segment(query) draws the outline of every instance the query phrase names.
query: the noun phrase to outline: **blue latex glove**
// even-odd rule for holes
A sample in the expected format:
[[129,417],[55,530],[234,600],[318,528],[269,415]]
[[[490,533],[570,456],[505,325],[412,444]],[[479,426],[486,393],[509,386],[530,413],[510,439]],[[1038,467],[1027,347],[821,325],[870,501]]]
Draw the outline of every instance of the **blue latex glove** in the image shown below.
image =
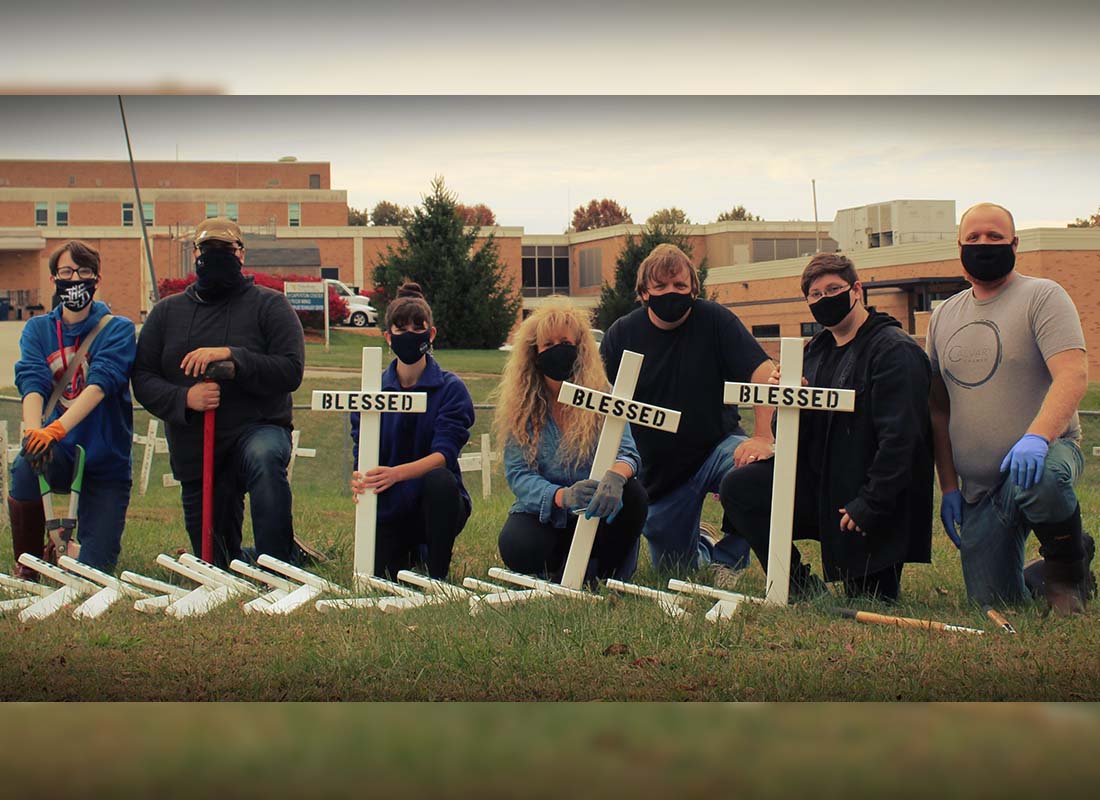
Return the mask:
[[957,526],[961,526],[963,514],[963,499],[960,490],[953,490],[943,495],[940,512],[941,521],[946,533],[957,548],[961,548],[961,541]]
[[1041,477],[1045,459],[1049,448],[1048,442],[1041,436],[1034,434],[1025,434],[1010,450],[1000,465],[1000,472],[1010,471],[1013,484],[1025,490],[1038,483]]

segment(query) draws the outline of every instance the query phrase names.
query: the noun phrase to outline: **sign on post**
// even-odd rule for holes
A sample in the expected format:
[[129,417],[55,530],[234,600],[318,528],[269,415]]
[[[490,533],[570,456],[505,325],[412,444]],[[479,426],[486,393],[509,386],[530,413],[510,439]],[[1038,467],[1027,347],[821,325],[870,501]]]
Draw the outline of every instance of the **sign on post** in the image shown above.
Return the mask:
[[780,366],[781,374],[779,385],[726,382],[724,390],[725,404],[765,405],[777,407],[777,422],[773,486],[772,490],[766,602],[773,605],[786,605],[788,601],[798,447],[800,411],[807,410],[854,412],[855,390],[801,386],[803,359],[803,340],[796,337],[786,337],[781,340]]
[[325,343],[325,351],[329,352],[329,326],[330,328],[328,285],[324,282],[301,281],[303,282],[284,282],[284,292],[292,307],[296,311],[323,311],[324,317]]

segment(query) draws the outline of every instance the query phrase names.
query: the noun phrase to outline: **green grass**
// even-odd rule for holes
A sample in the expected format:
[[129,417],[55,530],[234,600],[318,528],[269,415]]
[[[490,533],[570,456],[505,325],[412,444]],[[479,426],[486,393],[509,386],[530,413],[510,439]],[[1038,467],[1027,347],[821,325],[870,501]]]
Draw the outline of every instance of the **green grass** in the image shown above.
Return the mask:
[[[552,599],[472,617],[463,605],[418,610],[392,616],[368,611],[320,614],[308,608],[286,618],[246,618],[235,605],[194,621],[146,616],[121,603],[97,621],[80,623],[60,614],[45,623],[23,625],[12,615],[0,619],[0,700],[104,699],[225,700],[421,699],[868,700],[1023,699],[1074,700],[1100,698],[1098,602],[1081,619],[1044,618],[1035,604],[1009,612],[1020,635],[972,637],[864,626],[827,615],[826,601],[787,610],[751,607],[720,626],[702,620],[708,604],[696,602],[687,621],[673,622],[651,602],[611,595],[594,605]],[[318,458],[298,460],[293,478],[295,528],[334,556],[317,572],[346,585],[350,578],[353,506],[346,488],[350,462],[347,423],[340,416],[296,411],[303,446],[318,448]],[[119,568],[166,577],[153,563],[156,554],[187,546],[177,490],[160,486],[168,457],[159,455],[147,496],[133,493]],[[936,521],[933,564],[906,567],[900,613],[988,629],[984,616],[967,605],[957,555]],[[491,498],[482,500],[479,474],[467,475],[475,511],[456,545],[452,577],[482,576],[499,563],[495,541],[513,500],[497,464]],[[1084,419],[1087,471],[1078,487],[1087,531],[1100,532],[1100,484],[1090,446],[1100,445],[1100,419]],[[741,582],[745,593],[762,593],[764,577],[755,561]],[[655,574],[644,557],[636,582],[659,587],[669,576]],[[11,571],[10,535],[0,527],[0,570]],[[475,400],[482,402],[495,381],[482,377],[469,381]],[[470,450],[477,450],[491,412],[479,411]],[[327,378],[306,381],[296,398],[303,403],[311,390],[335,385]],[[18,426],[18,405],[2,403],[0,416]],[[704,518],[719,521],[719,504],[708,498]],[[801,547],[816,570],[820,568],[816,544]],[[134,429],[144,432],[148,416],[138,411]],[[252,539],[246,516],[245,541]],[[1037,549],[1031,536],[1028,556]]]
[[[306,360],[309,367],[343,368],[357,370],[361,367],[362,347],[379,346],[384,348],[384,361],[393,358],[380,335],[371,335],[376,328],[361,333],[337,329],[331,331],[329,352],[325,352],[323,340],[319,343],[308,342],[306,346]],[[444,369],[463,374],[485,374],[500,375],[509,354],[503,351],[489,350],[437,349],[434,354]]]

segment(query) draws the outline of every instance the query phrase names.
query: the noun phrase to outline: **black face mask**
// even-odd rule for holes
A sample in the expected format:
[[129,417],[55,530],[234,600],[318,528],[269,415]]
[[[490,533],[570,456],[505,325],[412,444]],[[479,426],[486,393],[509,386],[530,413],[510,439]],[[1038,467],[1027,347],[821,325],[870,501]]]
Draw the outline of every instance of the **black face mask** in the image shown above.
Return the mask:
[[841,323],[848,315],[856,304],[850,297],[850,290],[832,297],[824,296],[810,306],[811,312],[817,322],[825,327],[833,327]]
[[70,280],[56,279],[55,284],[57,296],[67,309],[76,312],[81,311],[91,303],[98,283],[98,279]]
[[400,334],[391,334],[390,348],[399,360],[406,365],[411,365],[419,362],[430,349],[431,343],[431,331],[421,332],[404,332]]
[[983,245],[975,244],[961,244],[961,260],[968,274],[981,281],[995,281],[1005,276],[1014,269],[1015,255],[1012,248],[1012,243]]
[[196,289],[204,299],[216,299],[224,296],[236,289],[243,283],[242,264],[235,254],[221,250],[209,250],[196,258]]
[[574,344],[561,343],[551,347],[537,355],[535,363],[537,369],[546,376],[554,380],[563,381],[572,376],[577,354],[577,348]]
[[657,317],[667,323],[673,323],[678,321],[692,308],[695,301],[690,293],[669,292],[661,295],[650,294],[647,304]]

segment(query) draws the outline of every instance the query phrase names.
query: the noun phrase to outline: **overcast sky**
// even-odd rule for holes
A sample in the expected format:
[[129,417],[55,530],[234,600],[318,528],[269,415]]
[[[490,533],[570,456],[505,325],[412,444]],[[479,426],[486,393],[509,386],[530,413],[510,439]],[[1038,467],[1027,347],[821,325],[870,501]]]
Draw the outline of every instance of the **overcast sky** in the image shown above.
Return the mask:
[[1079,1],[1042,3],[851,0],[836,2],[566,2],[562,3],[417,1],[320,3],[97,3],[93,6],[60,0],[5,10],[0,84],[32,95],[0,97],[0,156],[11,158],[126,158],[116,100],[111,96],[69,98],[54,92],[129,89],[129,95],[167,81],[188,90],[255,95],[342,94],[346,96],[129,96],[126,104],[137,159],[270,160],[286,155],[331,162],[333,187],[347,190],[350,204],[362,209],[382,199],[415,204],[437,173],[468,203],[487,202],[502,223],[537,233],[562,232],[574,207],[593,198],[612,197],[627,207],[639,223],[660,206],[677,205],[699,223],[738,203],[770,220],[813,219],[810,179],[817,179],[819,216],[831,221],[837,209],[892,199],[954,199],[959,213],[976,200],[995,200],[1013,209],[1021,226],[1060,225],[1096,210],[1100,200],[1100,103],[1095,96],[1100,65],[1100,3]]
[[[418,203],[434,175],[441,174],[464,202],[489,204],[501,224],[522,226],[531,233],[559,233],[567,226],[571,209],[595,197],[612,197],[627,207],[638,223],[661,206],[678,205],[696,222],[711,222],[721,210],[740,203],[768,220],[813,219],[810,179],[816,179],[819,216],[831,221],[837,209],[893,199],[954,199],[959,213],[974,202],[991,199],[1012,209],[1021,227],[1064,224],[1100,206],[1100,102],[1097,98],[931,97],[229,97],[158,96],[125,99],[135,158],[197,160],[273,160],[286,155],[332,163],[332,187],[347,190],[350,205],[367,208],[382,198],[403,204]],[[0,97],[0,154],[16,158],[123,159],[127,156],[115,97],[78,97]]]

